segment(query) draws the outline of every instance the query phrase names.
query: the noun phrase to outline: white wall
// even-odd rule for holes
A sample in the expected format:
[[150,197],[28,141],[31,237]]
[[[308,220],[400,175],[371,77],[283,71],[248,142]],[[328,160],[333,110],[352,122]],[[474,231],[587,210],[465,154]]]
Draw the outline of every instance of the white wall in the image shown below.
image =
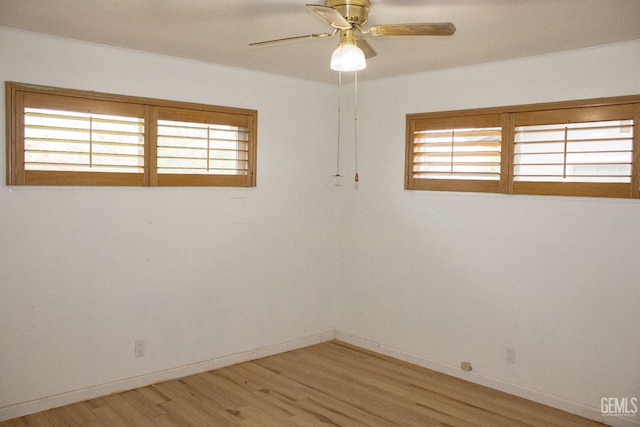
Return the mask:
[[[6,187],[4,155],[2,148],[0,199],[0,411],[19,403],[174,368],[319,334],[334,329],[331,288],[336,282],[333,225],[334,199],[333,182],[334,154],[335,116],[333,112],[334,87],[329,85],[0,29],[0,80],[247,108],[258,110],[258,187],[246,189],[198,188],[64,188]],[[146,356],[134,358],[134,340],[145,339]],[[4,129],[4,101],[0,117],[0,128]]]
[[[44,188],[0,186],[0,416],[21,403],[309,337],[336,328],[363,345],[370,344],[458,375],[458,362],[470,359],[474,370],[469,378],[549,401],[594,416],[603,396],[640,396],[640,344],[637,338],[640,298],[638,253],[640,206],[639,201],[403,191],[404,123],[406,113],[508,105],[640,93],[640,43],[628,44],[361,83],[359,107],[360,184],[352,184],[350,125],[344,124],[342,185],[335,187],[335,86],[0,29],[0,80],[259,109],[258,187],[249,189]],[[505,346],[516,348],[517,364],[508,366],[504,361]],[[146,340],[146,356],[133,358],[134,340]]]
[[[640,397],[640,339],[640,261],[640,201],[410,191],[403,190],[405,114],[411,113],[487,107],[634,94],[640,94],[640,42],[606,47],[361,83],[359,120],[360,184],[342,188],[341,252],[343,281],[337,329],[355,337],[355,343],[382,345],[388,352],[468,378],[556,404],[567,401],[565,408],[599,416],[601,397]],[[506,346],[516,348],[516,365],[505,364]],[[472,362],[473,373],[463,374],[458,368],[462,360]]]

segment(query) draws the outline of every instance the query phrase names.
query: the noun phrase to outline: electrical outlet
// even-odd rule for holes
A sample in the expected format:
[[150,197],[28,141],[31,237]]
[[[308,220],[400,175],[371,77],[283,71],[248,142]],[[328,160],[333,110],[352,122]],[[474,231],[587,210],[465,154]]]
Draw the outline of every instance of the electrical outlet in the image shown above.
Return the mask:
[[144,356],[145,350],[144,340],[136,340],[135,343],[135,357],[140,357]]
[[471,363],[466,361],[462,361],[464,362],[461,362],[461,369],[464,371],[470,371],[472,370]]
[[506,347],[505,359],[507,363],[514,364],[515,364],[516,360],[515,349],[511,347]]

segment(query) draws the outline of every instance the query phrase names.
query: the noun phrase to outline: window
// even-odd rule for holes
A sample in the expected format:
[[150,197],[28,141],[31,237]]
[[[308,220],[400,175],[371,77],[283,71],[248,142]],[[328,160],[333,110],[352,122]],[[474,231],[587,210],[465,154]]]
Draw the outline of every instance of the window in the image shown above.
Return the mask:
[[463,118],[451,117],[416,120],[410,124],[411,144],[407,146],[410,172],[409,177],[410,185],[416,189],[432,190],[459,189],[469,188],[473,191],[498,191],[499,187],[501,164],[501,115],[486,115],[468,116]]
[[499,180],[500,165],[501,128],[462,128],[458,129],[428,130],[417,132],[414,147],[413,171],[415,177],[488,180]]
[[513,193],[621,197],[639,197],[637,183],[633,192],[634,115],[638,107],[632,104],[617,106],[603,106],[563,110],[550,112],[542,111],[515,114],[513,177]]
[[6,82],[7,106],[7,184],[12,185],[115,185],[180,186],[255,186],[255,175],[257,111],[247,110],[61,89],[36,87]]
[[605,99],[451,112],[407,115],[405,188],[415,190],[471,191],[512,193],[636,198],[640,197],[640,131],[637,124],[640,120],[640,96]]
[[31,108],[24,108],[24,166],[26,170],[42,170],[118,172],[143,173],[144,138],[144,119],[132,117],[105,115]]

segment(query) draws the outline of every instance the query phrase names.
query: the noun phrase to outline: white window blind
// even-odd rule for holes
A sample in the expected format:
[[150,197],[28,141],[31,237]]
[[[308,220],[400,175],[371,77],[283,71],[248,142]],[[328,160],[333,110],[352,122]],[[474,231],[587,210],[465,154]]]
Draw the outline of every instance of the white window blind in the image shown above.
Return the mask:
[[116,116],[33,108],[25,108],[24,117],[24,170],[45,171],[104,172],[142,173],[144,166],[144,118]]
[[413,145],[413,162],[412,166],[413,178],[442,179],[499,180],[500,176],[501,148],[501,127],[488,127],[486,128],[476,128],[421,130],[414,132]]
[[577,182],[631,183],[633,152],[633,120],[611,120],[606,121],[520,126],[515,128],[514,167],[514,181]]
[[224,175],[249,175],[249,130],[245,127],[218,124],[196,123],[180,121],[158,120],[158,174],[201,174]]

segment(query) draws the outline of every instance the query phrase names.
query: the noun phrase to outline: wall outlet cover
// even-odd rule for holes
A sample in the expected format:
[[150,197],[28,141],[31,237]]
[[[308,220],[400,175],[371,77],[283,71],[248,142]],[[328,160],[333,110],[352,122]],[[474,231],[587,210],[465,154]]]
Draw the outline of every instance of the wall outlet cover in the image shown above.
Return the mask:
[[144,356],[145,351],[144,340],[136,340],[135,343],[135,357],[140,357]]

